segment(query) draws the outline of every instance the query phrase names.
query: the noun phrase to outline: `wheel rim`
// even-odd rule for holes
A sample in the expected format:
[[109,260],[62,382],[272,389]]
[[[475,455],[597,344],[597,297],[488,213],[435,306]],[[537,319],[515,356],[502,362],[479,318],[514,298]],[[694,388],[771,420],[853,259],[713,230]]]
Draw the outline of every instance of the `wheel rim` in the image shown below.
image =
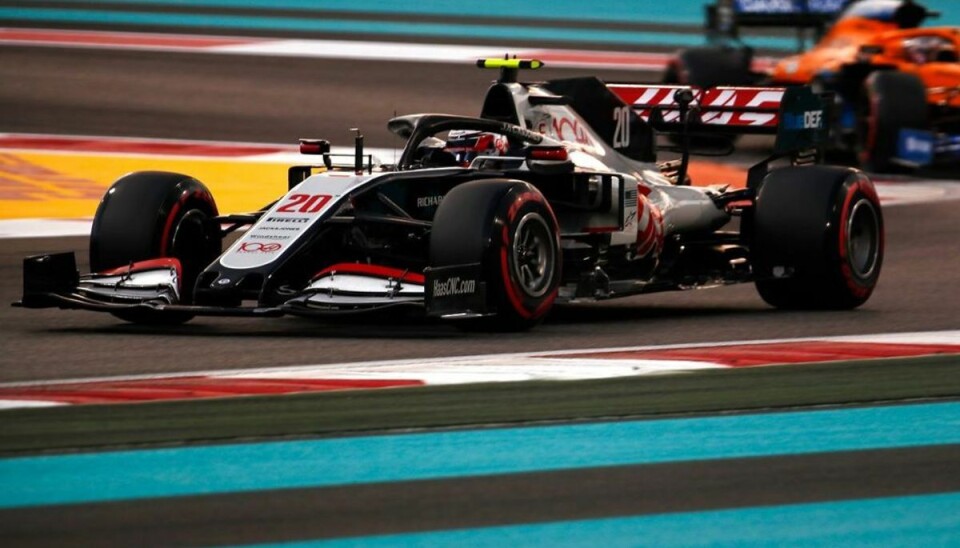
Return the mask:
[[872,275],[876,268],[879,252],[880,233],[879,220],[876,208],[868,199],[862,198],[852,206],[846,229],[846,246],[849,263],[853,271],[859,278],[864,279]]
[[556,258],[553,243],[552,231],[544,218],[536,213],[529,213],[520,220],[514,233],[512,252],[513,257],[512,268],[514,277],[522,290],[529,296],[535,298],[543,296],[550,287]]

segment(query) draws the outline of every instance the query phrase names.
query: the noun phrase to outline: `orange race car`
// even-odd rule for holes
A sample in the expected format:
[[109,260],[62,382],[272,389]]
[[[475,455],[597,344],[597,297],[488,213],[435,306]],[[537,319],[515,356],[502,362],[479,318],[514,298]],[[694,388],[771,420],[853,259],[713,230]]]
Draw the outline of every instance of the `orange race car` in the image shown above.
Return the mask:
[[[956,27],[920,28],[923,21],[940,15],[911,0],[720,0],[706,10],[708,35],[716,45],[688,49],[679,53],[670,65],[665,76],[666,82],[708,87],[720,85],[791,85],[810,84],[822,91],[835,93],[835,109],[822,119],[831,126],[831,147],[836,151],[853,152],[863,166],[878,171],[960,161],[960,30]],[[818,41],[811,49],[780,60],[762,72],[753,71],[753,50],[739,41],[739,26],[792,26],[802,30],[812,28]]]

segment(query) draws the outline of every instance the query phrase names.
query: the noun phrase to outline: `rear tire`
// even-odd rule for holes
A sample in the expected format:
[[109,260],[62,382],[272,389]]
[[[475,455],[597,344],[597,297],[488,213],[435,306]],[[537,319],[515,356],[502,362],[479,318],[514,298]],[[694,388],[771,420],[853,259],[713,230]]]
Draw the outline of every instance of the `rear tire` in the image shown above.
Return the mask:
[[921,80],[914,75],[887,70],[873,72],[864,83],[864,98],[859,108],[858,121],[858,157],[863,168],[875,172],[885,172],[902,171],[902,167],[892,161],[898,152],[899,133],[901,129],[914,129],[925,130],[929,128],[927,97],[925,86]]
[[751,70],[752,52],[746,48],[734,48],[711,46],[684,49],[669,63],[664,76],[664,83],[688,85],[702,87],[756,85],[757,79]]
[[[682,50],[675,58],[670,61],[664,74],[663,83],[671,85],[687,85],[704,88],[724,86],[757,85],[757,78],[751,71],[752,51],[746,48],[735,48],[715,46],[705,46]],[[735,135],[696,135],[691,137],[691,143],[698,148],[715,149],[721,150],[734,144],[739,138]],[[681,144],[680,135],[670,134],[667,139],[676,146]]]
[[[96,272],[124,266],[134,262],[164,257],[177,257],[182,267],[180,284],[181,302],[188,303],[192,301],[194,285],[198,276],[222,251],[221,231],[209,221],[219,213],[209,190],[197,180],[182,174],[155,171],[131,173],[117,180],[106,193],[96,212],[91,233],[90,252],[90,268]],[[191,314],[162,312],[147,310],[124,310],[113,314],[126,321],[149,324],[180,324],[192,318]]]
[[861,172],[854,169],[824,166],[786,167],[770,172],[758,194],[754,218],[752,255],[757,289],[764,301],[778,308],[797,309],[850,309],[858,307],[868,300],[878,281],[883,259],[884,231],[880,204],[872,182]]
[[473,320],[458,320],[455,325],[466,330],[507,331],[522,331],[537,325],[549,311],[557,295],[560,278],[561,257],[559,243],[559,227],[553,212],[546,200],[536,188],[525,182],[509,180],[487,180],[467,183],[456,187],[446,195],[435,216],[430,245],[430,265],[436,267],[481,263],[482,275],[487,287],[488,305],[497,311],[495,316]]

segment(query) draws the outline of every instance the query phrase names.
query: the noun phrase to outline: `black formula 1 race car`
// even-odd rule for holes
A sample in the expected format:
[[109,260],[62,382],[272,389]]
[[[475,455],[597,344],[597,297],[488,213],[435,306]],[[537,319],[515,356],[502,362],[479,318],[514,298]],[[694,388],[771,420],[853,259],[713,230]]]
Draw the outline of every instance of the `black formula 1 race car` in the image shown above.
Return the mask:
[[[199,315],[225,316],[334,315],[412,306],[468,329],[521,330],[537,324],[556,303],[598,300],[659,291],[753,282],[766,302],[784,308],[849,309],[865,303],[877,283],[883,256],[883,219],[871,179],[856,169],[817,165],[817,145],[824,137],[823,102],[807,88],[723,88],[702,90],[681,86],[608,84],[590,76],[527,84],[517,80],[519,70],[541,66],[537,60],[481,60],[478,65],[502,70],[486,95],[479,117],[421,114],[393,118],[388,127],[407,142],[395,165],[381,165],[365,154],[359,137],[354,157],[341,166],[325,140],[301,140],[301,153],[319,155],[315,164],[290,167],[287,193],[257,212],[223,215],[205,185],[190,176],[165,172],[136,172],[120,178],[107,192],[97,210],[90,239],[91,274],[79,276],[73,252],[25,258],[23,308],[72,308],[103,311],[136,323],[179,323]],[[744,187],[690,187],[687,172],[689,134],[693,132],[776,133],[776,155],[752,168]],[[657,163],[656,136],[673,131],[683,153],[679,160]],[[246,229],[224,249],[225,238],[242,227]]]

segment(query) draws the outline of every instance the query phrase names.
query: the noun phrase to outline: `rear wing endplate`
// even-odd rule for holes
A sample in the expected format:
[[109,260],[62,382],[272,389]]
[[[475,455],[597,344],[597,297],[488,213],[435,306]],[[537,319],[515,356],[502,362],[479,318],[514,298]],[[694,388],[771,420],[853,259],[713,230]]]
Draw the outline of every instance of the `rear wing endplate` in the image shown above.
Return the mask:
[[[816,148],[827,139],[830,114],[828,108],[829,102],[806,86],[788,87],[723,87],[703,88],[675,85],[607,84],[608,88],[633,109],[636,114],[647,122],[656,130],[663,133],[680,133],[686,131],[694,135],[715,134],[724,135],[757,134],[776,135],[774,154],[786,154],[800,150]],[[681,118],[681,111],[677,101],[677,92],[688,89],[692,94],[686,125]]]

